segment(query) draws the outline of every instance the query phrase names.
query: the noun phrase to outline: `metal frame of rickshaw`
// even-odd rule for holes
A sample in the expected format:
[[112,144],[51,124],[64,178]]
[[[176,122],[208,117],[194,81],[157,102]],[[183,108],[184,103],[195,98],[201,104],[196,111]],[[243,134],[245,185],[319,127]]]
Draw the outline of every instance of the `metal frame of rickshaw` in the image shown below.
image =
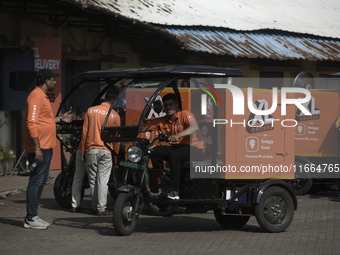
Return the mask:
[[[94,100],[91,105],[92,106],[96,105],[109,88],[124,78],[127,78],[127,73],[132,70],[121,69],[121,70],[115,72],[114,77],[112,77],[112,71],[109,70],[105,71],[90,71],[83,73],[75,75],[69,79],[82,79],[74,85],[66,95],[60,104],[57,112],[55,116],[59,116],[63,107],[66,107],[67,102],[71,96],[79,87],[85,83],[90,82],[106,82],[105,86],[99,93]],[[62,166],[62,171],[68,165],[65,158],[62,148],[63,146],[69,154],[70,152],[74,157],[76,152],[77,148],[73,148],[72,146],[68,146],[58,134],[65,134],[74,133],[74,130],[78,128],[82,129],[83,120],[76,120],[71,123],[64,123],[60,124],[61,128],[57,131],[57,138],[61,144]],[[116,80],[110,80],[115,77]]]
[[[79,142],[77,142],[68,146],[59,134],[74,134],[78,132],[78,137],[81,136],[83,120],[75,120],[71,123],[61,123],[57,125],[57,138],[61,145],[61,177],[60,182],[58,176],[54,186],[55,198],[60,205],[67,208],[71,206],[70,201],[71,188],[73,177],[75,170],[75,163],[76,153]],[[96,105],[109,88],[121,80],[126,77],[127,70],[121,69],[115,72],[115,76],[113,78],[111,70],[105,71],[90,71],[78,74],[69,79],[82,79],[74,85],[66,95],[60,104],[56,115],[58,117],[63,107],[66,107],[67,102],[73,93],[83,84],[89,82],[106,82],[105,86],[97,95],[91,105],[92,106]],[[68,163],[63,148],[72,155]],[[85,177],[83,185],[83,189],[88,188],[87,177]],[[115,195],[110,189],[110,194]],[[64,198],[57,198],[57,196],[61,196]],[[118,156],[113,150],[114,155]],[[58,190],[62,188],[62,191]]]

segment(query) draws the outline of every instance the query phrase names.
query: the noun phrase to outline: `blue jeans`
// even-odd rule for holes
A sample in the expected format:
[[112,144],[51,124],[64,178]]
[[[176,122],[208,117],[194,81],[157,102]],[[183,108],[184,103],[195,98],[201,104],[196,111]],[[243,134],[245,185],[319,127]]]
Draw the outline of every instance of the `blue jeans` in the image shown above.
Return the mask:
[[[43,188],[48,180],[50,166],[53,154],[53,149],[43,149],[42,151],[43,155],[43,159],[31,173],[28,184],[26,194],[26,202],[27,214],[26,219],[30,220],[34,217],[38,215],[37,208],[39,203]],[[28,153],[27,158],[31,165],[35,157],[35,153]]]

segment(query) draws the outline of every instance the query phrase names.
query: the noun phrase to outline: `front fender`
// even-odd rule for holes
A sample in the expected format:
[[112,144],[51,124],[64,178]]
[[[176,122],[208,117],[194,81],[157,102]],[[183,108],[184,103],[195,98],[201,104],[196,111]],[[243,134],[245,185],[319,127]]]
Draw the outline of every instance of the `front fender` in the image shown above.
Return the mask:
[[124,185],[118,188],[119,193],[120,192],[124,192],[127,193],[131,191],[131,190],[135,190],[135,186],[133,186],[129,184],[125,185]]
[[297,210],[297,199],[294,190],[290,185],[285,182],[281,180],[268,180],[261,185],[256,192],[253,198],[253,203],[259,203],[262,196],[265,190],[270,187],[274,186],[278,186],[283,188],[290,194],[293,199],[294,203],[294,209]]

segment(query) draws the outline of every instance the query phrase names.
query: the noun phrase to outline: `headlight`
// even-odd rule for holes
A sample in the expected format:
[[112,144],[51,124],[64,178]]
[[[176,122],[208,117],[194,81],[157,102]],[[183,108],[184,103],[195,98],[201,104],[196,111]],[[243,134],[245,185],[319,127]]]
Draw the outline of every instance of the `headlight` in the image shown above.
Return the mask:
[[128,150],[127,151],[127,156],[128,160],[134,163],[136,163],[140,161],[141,161],[142,157],[143,157],[143,153],[142,149],[136,146],[130,146]]

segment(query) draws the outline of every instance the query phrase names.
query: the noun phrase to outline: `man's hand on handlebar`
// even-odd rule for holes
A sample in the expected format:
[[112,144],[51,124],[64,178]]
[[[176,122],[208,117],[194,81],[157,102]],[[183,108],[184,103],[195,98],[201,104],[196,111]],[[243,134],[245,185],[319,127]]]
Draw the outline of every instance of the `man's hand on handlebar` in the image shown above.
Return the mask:
[[168,137],[168,142],[170,143],[174,142],[178,142],[180,138],[178,137],[176,136],[178,135],[172,135]]

